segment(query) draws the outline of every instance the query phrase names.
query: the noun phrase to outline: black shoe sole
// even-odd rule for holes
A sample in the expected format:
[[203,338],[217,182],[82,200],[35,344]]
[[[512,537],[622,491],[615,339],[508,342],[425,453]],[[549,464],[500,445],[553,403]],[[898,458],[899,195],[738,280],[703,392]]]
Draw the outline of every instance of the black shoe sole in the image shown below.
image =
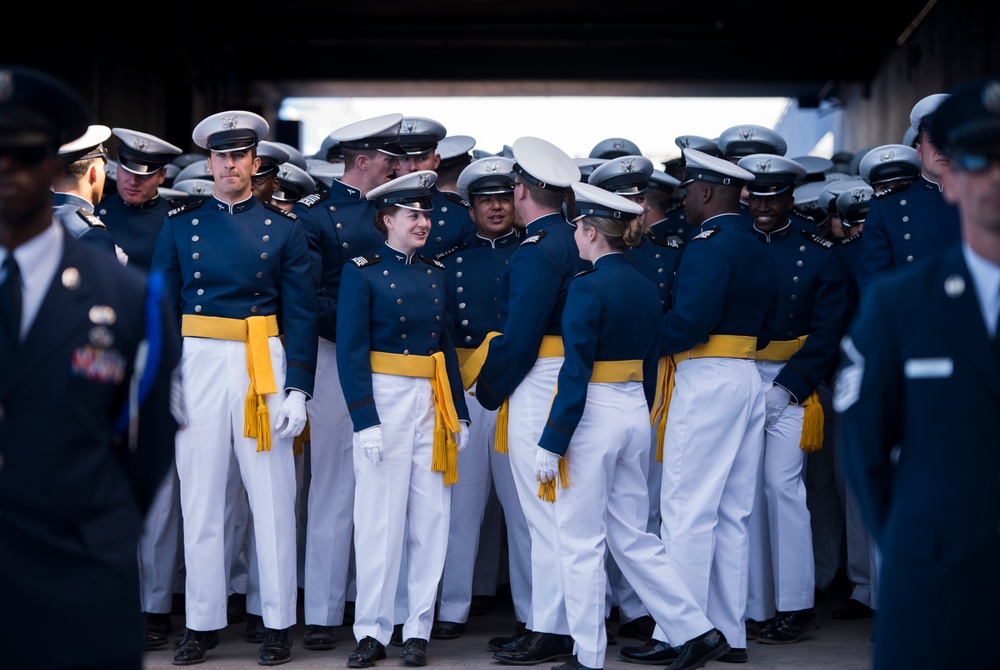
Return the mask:
[[519,666],[538,665],[547,662],[560,661],[570,659],[574,657],[573,652],[568,652],[570,653],[559,654],[536,659],[519,661],[519,660],[504,659],[494,654],[493,657],[496,661],[506,665],[515,665]]
[[757,643],[776,645],[793,644],[798,642],[808,633],[813,630],[815,630],[819,627],[818,622],[813,622],[812,624],[806,627],[795,638],[774,639],[768,638],[762,635],[757,638]]
[[303,647],[308,650],[331,650],[336,648],[336,642],[311,642],[303,641]]

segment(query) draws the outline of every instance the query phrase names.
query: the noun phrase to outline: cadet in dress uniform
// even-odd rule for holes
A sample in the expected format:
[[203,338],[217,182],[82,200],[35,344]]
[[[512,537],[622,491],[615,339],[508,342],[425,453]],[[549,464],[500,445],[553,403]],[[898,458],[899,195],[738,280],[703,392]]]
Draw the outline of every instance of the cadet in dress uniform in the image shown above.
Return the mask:
[[[747,595],[748,525],[763,446],[765,412],[763,384],[754,361],[756,351],[768,344],[777,305],[778,271],[774,261],[738,215],[740,190],[754,175],[728,161],[685,148],[685,205],[688,224],[703,227],[686,247],[676,274],[672,307],[662,318],[660,339],[661,373],[652,420],[665,423],[658,450],[662,450],[661,538],[703,611],[734,647],[725,658],[739,663],[746,660],[744,616]],[[669,660],[671,650],[660,621],[651,641],[641,647],[621,648],[618,656],[634,662],[654,663]]]
[[[1000,572],[1000,493],[997,486],[1000,469],[1000,332],[1000,206],[1000,79],[970,81],[953,89],[930,118],[930,138],[952,161],[941,174],[943,193],[960,211],[961,239],[927,259],[863,289],[861,307],[842,345],[843,356],[835,387],[835,408],[840,414],[841,453],[848,481],[881,550],[883,559],[873,665],[876,670],[916,667],[971,667],[984,664],[984,649],[969,640],[969,621],[987,631],[1000,624]],[[935,617],[932,641],[914,645],[914,631],[927,627],[927,604],[959,615]]]
[[648,210],[646,214],[646,227],[651,238],[660,240],[671,239],[682,243],[688,236],[690,229],[686,222],[683,210],[683,198],[676,197],[680,180],[660,170],[654,169],[650,176],[646,196]]
[[355,491],[354,514],[355,546],[364,551],[364,559],[357,562],[357,591],[354,630],[358,645],[348,658],[348,667],[370,667],[385,656],[385,646],[392,634],[400,566],[405,554],[408,615],[403,625],[404,647],[401,657],[406,665],[425,665],[427,642],[432,628],[434,607],[448,543],[451,486],[458,478],[458,456],[467,442],[469,420],[447,307],[447,278],[442,263],[417,253],[424,244],[431,228],[431,187],[436,175],[431,171],[419,171],[395,179],[366,195],[378,208],[375,224],[388,238],[378,254],[354,257],[345,267],[338,300],[337,351],[338,373],[353,424]]
[[[182,153],[180,149],[149,134],[121,128],[110,130],[119,140],[117,178],[118,186],[115,194],[101,200],[97,210],[101,217],[114,222],[113,238],[128,256],[130,266],[148,274],[155,246],[166,215],[174,207],[166,199],[159,196],[158,188],[165,178],[165,167],[173,157]],[[182,560],[182,545],[179,488],[176,468],[172,465],[164,480],[145,521],[139,547],[140,575],[142,607],[146,621],[147,649],[165,646],[172,630],[171,613],[173,596]]]
[[300,218],[309,242],[319,320],[317,383],[313,399],[307,405],[310,426],[309,473],[304,581],[305,648],[318,650],[334,648],[333,628],[342,624],[351,578],[354,490],[355,485],[352,442],[353,428],[340,381],[336,351],[338,309],[337,302],[344,265],[352,257],[379,253],[386,236],[374,226],[375,204],[364,197],[369,191],[390,181],[398,168],[401,149],[397,143],[402,114],[389,114],[352,123],[332,132],[330,137],[339,143],[345,158],[342,176],[331,181],[330,189],[308,195],[295,204],[292,211]]
[[145,272],[149,272],[155,247],[164,219],[173,206],[166,198],[159,197],[158,188],[165,183],[167,166],[172,158],[182,153],[181,149],[150,134],[122,128],[112,128],[111,133],[118,139],[116,179],[116,192],[100,201],[96,208],[98,215],[112,226],[109,230],[115,242],[128,256],[129,264]]
[[106,175],[104,167],[107,161],[106,150],[103,143],[111,136],[111,128],[101,125],[91,125],[84,134],[60,147],[59,152],[63,166],[52,184],[56,214],[72,236],[90,243],[111,254],[123,264],[128,260],[116,245],[105,223],[95,215],[95,205],[102,200]]
[[435,171],[438,176],[434,187],[439,191],[461,195],[457,182],[460,174],[473,162],[472,151],[476,143],[475,137],[465,135],[447,135],[438,143],[437,153],[440,158],[438,165]]
[[[459,481],[452,486],[449,541],[441,584],[437,617],[430,636],[435,639],[454,639],[462,634],[469,615],[473,596],[473,579],[485,510],[492,485],[507,513],[510,554],[510,582],[517,621],[525,622],[530,608],[530,543],[526,521],[517,499],[508,456],[494,452],[497,410],[488,410],[474,400],[476,390],[473,382],[465,391],[471,422],[468,447],[459,457]],[[464,364],[490,333],[499,328],[501,316],[498,301],[498,286],[502,272],[522,239],[514,228],[512,158],[494,157],[476,160],[463,170],[457,183],[460,195],[469,202],[468,211],[478,230],[475,241],[439,254],[437,260],[444,264],[449,281],[448,305],[453,322],[459,364]],[[498,563],[499,555],[482,558]]]
[[276,206],[287,211],[292,211],[296,202],[317,190],[315,181],[309,173],[290,162],[286,162],[280,165],[277,172],[277,187],[271,195],[271,203]]
[[[643,238],[633,245],[628,245],[624,252],[625,261],[656,286],[660,300],[659,312],[661,316],[669,309],[674,278],[682,250],[682,244],[674,239],[653,240],[648,233],[648,227],[645,222],[647,196],[654,172],[653,163],[643,156],[623,156],[610,159],[592,172],[587,182],[637,203],[644,209],[636,219],[644,233]],[[647,640],[651,637],[655,623],[628,580],[619,574],[614,559],[609,564],[615,603],[619,610],[619,635]],[[659,503],[660,469],[655,461],[655,451],[650,451],[650,462],[644,464],[650,504],[646,529],[655,533],[659,532]]]
[[876,276],[897,271],[916,261],[925,260],[959,239],[958,209],[943,197],[940,186],[940,173],[948,167],[949,160],[933,143],[926,131],[928,119],[948,94],[935,94],[924,98],[912,108],[910,117],[911,127],[918,131],[915,148],[921,163],[921,174],[919,179],[905,188],[887,190],[872,199],[865,227],[866,233],[861,242],[861,255],[859,269],[859,284],[863,292]]
[[[469,218],[465,202],[457,193],[440,190],[434,186],[433,193],[434,208],[432,215],[434,224],[422,254],[433,257],[460,244],[472,242],[476,234],[475,226]],[[400,160],[399,176],[419,170],[437,170],[441,160],[437,145],[446,137],[446,128],[436,121],[422,117],[403,117],[400,128],[399,143],[406,153]]]
[[[171,383],[181,352],[175,324],[163,304],[161,284],[104,257],[66,231],[53,212],[51,184],[61,166],[57,148],[85,132],[88,123],[85,101],[65,84],[35,69],[0,66],[4,94],[0,100],[0,161],[6,185],[0,198],[0,464],[0,590],[3,594],[0,623],[15,643],[3,652],[3,667],[63,670],[141,670],[144,645],[137,549],[143,520],[173,460],[173,438],[178,424],[170,410]],[[54,642],[51,621],[59,614],[88,617],[101,627],[98,641],[92,628],[79,622],[61,627]]]
[[295,217],[252,196],[251,178],[260,165],[254,149],[269,129],[265,120],[252,112],[233,110],[211,115],[196,125],[192,135],[195,144],[211,152],[208,160],[215,179],[214,197],[172,211],[165,222],[154,255],[153,270],[165,272],[167,297],[181,318],[185,402],[188,424],[177,435],[177,468],[181,486],[186,575],[186,631],[178,642],[174,663],[182,665],[201,662],[219,640],[217,631],[227,625],[228,555],[224,544],[229,469],[233,458],[238,464],[251,509],[253,540],[268,551],[257,552],[262,613],[267,632],[260,650],[260,664],[272,665],[289,661],[297,595],[296,574],[295,475],[291,442],[306,423],[305,401],[313,392],[317,339],[315,295],[306,239]]
[[823,447],[823,411],[817,392],[820,385],[836,366],[838,341],[844,333],[847,292],[843,269],[830,241],[795,226],[790,219],[794,184],[806,176],[806,169],[794,160],[771,154],[751,154],[737,163],[756,177],[747,186],[754,234],[778,266],[778,306],[770,344],[756,354],[756,364],[765,388],[764,448],[757,478],[755,505],[750,518],[750,575],[746,619],[767,624],[759,630],[758,641],[771,644],[793,643],[819,625],[814,607],[815,571],[810,514],[807,504],[805,481],[806,455]]
[[290,155],[286,149],[278,143],[262,140],[257,146],[257,154],[260,159],[260,166],[251,179],[253,195],[263,202],[270,203],[272,194],[279,188],[278,181],[278,172],[281,165],[289,161]]
[[[721,133],[717,141],[718,148],[723,158],[735,164],[743,157],[754,154],[771,154],[779,156],[784,156],[787,150],[787,142],[779,133],[767,127],[750,124],[729,127]],[[744,222],[750,229],[753,225],[753,221],[748,211],[748,201],[749,195],[745,187],[741,193],[740,204],[740,212]]]
[[[603,668],[607,646],[604,604],[607,572],[605,557],[609,553],[676,644],[671,666],[680,670],[700,667],[730,650],[725,638],[707,619],[656,534],[646,530],[647,511],[645,466],[650,449],[649,412],[655,387],[660,309],[657,288],[630,266],[624,258],[626,248],[645,240],[638,218],[645,208],[595,185],[573,184],[576,211],[574,236],[581,257],[594,265],[577,275],[571,283],[562,316],[565,357],[558,375],[557,390],[536,450],[536,474],[554,508],[554,526],[547,531],[555,536],[575,657],[557,667],[561,670]],[[629,156],[609,160],[628,161]]]
[[890,144],[873,148],[863,156],[859,165],[859,176],[875,190],[880,196],[904,188],[918,179],[921,174],[921,162],[914,147],[898,144]]
[[593,159],[606,159],[615,158],[632,155],[641,155],[641,151],[635,143],[625,138],[614,137],[605,139],[596,144],[588,155]]
[[501,276],[499,290],[502,332],[483,343],[488,352],[478,376],[476,398],[488,410],[499,409],[497,439],[500,452],[507,446],[517,494],[530,531],[532,586],[531,611],[524,631],[512,639],[494,638],[489,643],[495,650],[494,659],[515,664],[536,664],[572,654],[562,581],[551,578],[560,571],[555,539],[550,532],[554,522],[552,506],[538,499],[534,462],[537,443],[542,431],[562,360],[561,318],[569,283],[586,265],[579,255],[572,237],[574,230],[561,211],[571,185],[579,181],[579,170],[573,160],[552,143],[536,137],[521,137],[512,146],[515,164],[515,213],[527,224],[526,236]]

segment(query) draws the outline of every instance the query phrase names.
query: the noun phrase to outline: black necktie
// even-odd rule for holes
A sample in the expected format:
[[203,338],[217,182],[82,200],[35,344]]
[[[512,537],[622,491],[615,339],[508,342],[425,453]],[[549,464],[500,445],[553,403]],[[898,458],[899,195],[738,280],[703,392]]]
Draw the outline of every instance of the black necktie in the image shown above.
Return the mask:
[[7,341],[16,347],[19,341],[19,336],[22,308],[22,294],[19,267],[12,253],[7,256],[3,264],[2,271],[3,279],[0,283],[0,322],[7,336]]

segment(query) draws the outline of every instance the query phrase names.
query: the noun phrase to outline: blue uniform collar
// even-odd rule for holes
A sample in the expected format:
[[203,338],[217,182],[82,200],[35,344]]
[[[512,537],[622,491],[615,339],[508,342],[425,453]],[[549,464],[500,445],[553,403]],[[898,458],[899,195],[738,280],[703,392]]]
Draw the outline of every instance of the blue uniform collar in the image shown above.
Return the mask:
[[214,195],[211,200],[212,204],[212,209],[218,211],[225,211],[231,214],[243,213],[252,209],[261,202],[252,195],[244,200],[231,205],[218,199]]
[[773,242],[787,237],[793,230],[790,219],[786,219],[786,224],[782,227],[769,233],[765,233],[757,228],[756,224],[753,225],[752,229],[755,236],[759,239],[765,242]]
[[516,230],[512,228],[508,233],[495,239],[487,238],[480,236],[477,232],[475,244],[476,247],[482,247],[503,248],[518,244],[520,239],[517,235]]
[[360,189],[349,185],[343,182],[338,179],[334,179],[331,184],[330,191],[350,199],[360,200],[364,200]]
[[540,217],[527,224],[526,229],[526,235],[529,236],[536,234],[542,230],[558,223],[568,223],[560,212],[555,212],[550,214]]
[[56,206],[60,205],[69,204],[83,209],[89,213],[94,213],[94,204],[77,194],[65,192],[54,192],[53,204]]
[[624,253],[619,251],[611,251],[604,254],[593,261],[593,264],[595,268],[599,265],[604,265],[613,264],[619,262],[625,262]]
[[393,261],[402,264],[407,265],[411,264],[413,260],[416,256],[416,252],[408,256],[405,253],[394,248],[386,241],[383,246],[382,255],[385,259]]

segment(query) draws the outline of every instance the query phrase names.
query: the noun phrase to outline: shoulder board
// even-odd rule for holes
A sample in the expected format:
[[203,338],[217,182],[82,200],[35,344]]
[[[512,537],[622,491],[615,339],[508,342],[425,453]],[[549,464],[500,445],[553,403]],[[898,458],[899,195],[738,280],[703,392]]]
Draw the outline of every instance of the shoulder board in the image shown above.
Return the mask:
[[330,191],[325,189],[323,191],[310,194],[298,200],[296,204],[300,204],[308,208],[310,208],[322,202],[326,199],[330,197]]
[[264,202],[263,205],[269,210],[291,220],[297,220],[298,216],[292,212],[286,211],[268,202]]
[[651,241],[655,244],[659,246],[669,247],[679,249],[683,244],[680,240],[673,238],[667,237],[669,238],[652,238]]
[[858,233],[849,237],[841,238],[838,243],[842,246],[846,246],[855,242],[861,239],[863,232],[858,232]]
[[546,236],[547,232],[546,230],[542,230],[537,233],[525,238],[521,243],[521,245],[531,244],[535,244],[537,243]]
[[703,231],[697,235],[693,236],[689,241],[690,242],[701,239],[707,239],[711,237],[719,232],[720,228],[719,226],[715,226]]
[[451,201],[464,207],[469,207],[470,203],[461,197],[459,194],[448,191],[442,191],[447,199]]
[[793,211],[797,217],[804,220],[814,224],[819,222],[817,217],[814,215],[805,211],[796,209],[793,208]]
[[679,209],[683,208],[683,201],[682,200],[673,203],[663,211],[667,214],[671,213]]
[[467,244],[461,244],[447,250],[440,252],[433,257],[439,261],[444,259],[457,252],[466,249],[469,245]]
[[912,183],[906,183],[908,184],[896,185],[882,185],[879,190],[875,190],[872,196],[873,199],[886,197],[892,195],[901,193],[906,190],[909,189]]
[[592,267],[587,269],[586,269],[578,273],[574,276],[574,279],[597,271],[597,267]]
[[381,257],[378,255],[371,255],[367,256],[360,256],[349,259],[356,267],[361,268],[368,266],[377,264],[381,261]]
[[195,209],[203,205],[205,201],[203,198],[192,202],[186,202],[182,205],[170,211],[166,215],[168,219],[178,215]]
[[833,242],[811,232],[803,230],[799,230],[802,237],[826,249],[829,249],[833,247]]
[[106,225],[95,215],[88,212],[82,208],[78,208],[77,213],[87,224],[89,227],[98,228],[106,228]]
[[422,255],[417,255],[422,261],[439,269],[444,270],[445,266],[437,260],[428,256]]

